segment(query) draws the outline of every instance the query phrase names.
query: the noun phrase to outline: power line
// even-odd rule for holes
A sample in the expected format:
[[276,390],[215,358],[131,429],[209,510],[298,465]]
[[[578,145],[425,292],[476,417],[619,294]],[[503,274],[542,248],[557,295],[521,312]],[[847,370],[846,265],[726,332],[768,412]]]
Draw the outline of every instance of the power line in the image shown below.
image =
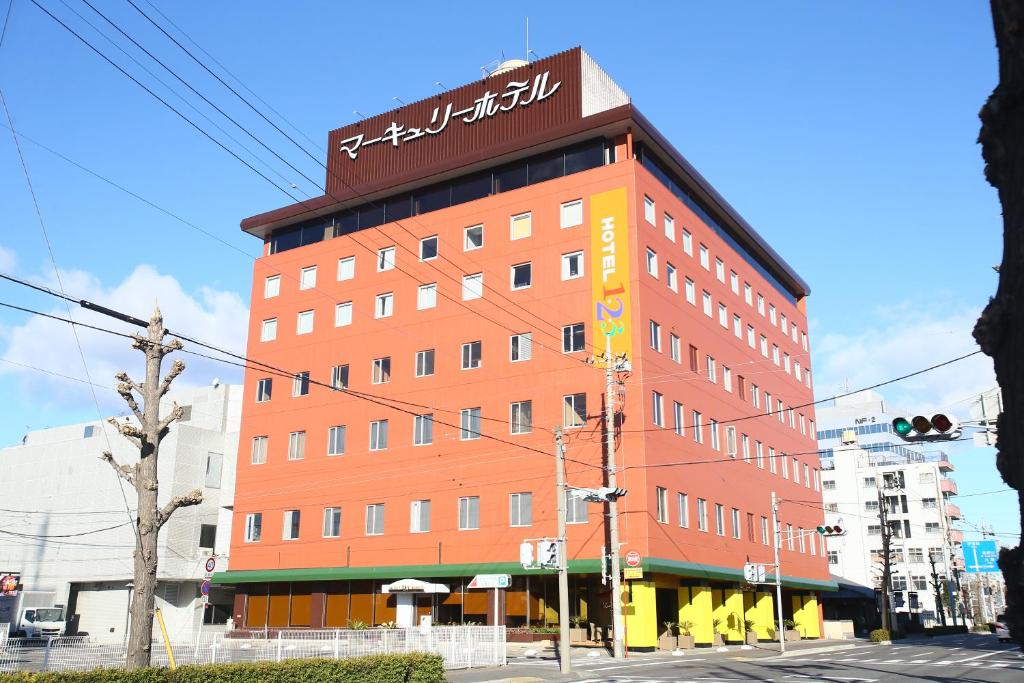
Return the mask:
[[75,533],[50,535],[34,534],[29,534],[0,529],[0,533],[20,537],[36,539],[65,538],[77,537],[95,534],[123,527],[133,523],[130,520],[119,524],[98,529]]

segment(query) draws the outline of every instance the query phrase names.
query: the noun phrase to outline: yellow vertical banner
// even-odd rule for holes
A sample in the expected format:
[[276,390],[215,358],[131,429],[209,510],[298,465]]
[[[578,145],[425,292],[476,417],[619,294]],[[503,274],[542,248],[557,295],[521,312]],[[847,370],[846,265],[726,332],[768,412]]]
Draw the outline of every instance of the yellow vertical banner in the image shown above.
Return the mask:
[[611,335],[612,356],[625,355],[627,368],[631,365],[630,263],[629,254],[629,224],[627,194],[626,188],[618,188],[590,196],[590,214],[593,329],[594,346],[600,354],[605,350],[604,336]]

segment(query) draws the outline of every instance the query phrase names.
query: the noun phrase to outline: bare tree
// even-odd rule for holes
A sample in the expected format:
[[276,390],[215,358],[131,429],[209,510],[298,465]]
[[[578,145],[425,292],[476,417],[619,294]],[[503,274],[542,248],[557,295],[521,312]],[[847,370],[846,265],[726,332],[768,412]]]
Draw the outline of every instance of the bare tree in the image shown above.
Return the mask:
[[[146,358],[145,382],[137,383],[124,372],[116,374],[117,390],[136,418],[137,424],[129,419],[122,421],[110,417],[109,422],[139,450],[139,460],[133,465],[119,464],[110,452],[104,452],[101,458],[112,466],[119,476],[133,486],[137,493],[136,544],[134,555],[134,597],[130,612],[130,633],[127,664],[130,669],[150,666],[158,561],[158,533],[177,508],[197,505],[202,502],[202,492],[198,490],[172,497],[163,507],[159,506],[158,460],[160,443],[167,434],[170,424],[182,417],[183,409],[176,404],[166,417],[160,418],[160,400],[168,391],[173,381],[186,368],[182,360],[175,360],[168,374],[161,380],[161,365],[165,356],[182,348],[182,342],[176,338],[167,343],[162,342],[167,333],[160,310],[156,308],[148,323],[147,338],[135,333],[132,347],[143,352]],[[141,409],[136,399],[136,393],[141,397],[143,404]]]
[[[1017,0],[990,0],[999,63],[999,82],[979,113],[982,123],[979,137],[987,180],[997,191],[1003,210],[1003,253],[997,292],[985,308],[974,329],[974,337],[983,351],[993,358],[995,373],[1003,395],[1003,412],[998,416],[997,467],[1004,481],[1017,490],[1021,517],[1024,521],[1024,453],[1024,368],[1020,356],[1024,343],[1024,4]],[[1007,618],[1011,637],[1024,643],[1024,550],[1019,546],[1000,551],[999,564],[1004,576],[1007,590]]]

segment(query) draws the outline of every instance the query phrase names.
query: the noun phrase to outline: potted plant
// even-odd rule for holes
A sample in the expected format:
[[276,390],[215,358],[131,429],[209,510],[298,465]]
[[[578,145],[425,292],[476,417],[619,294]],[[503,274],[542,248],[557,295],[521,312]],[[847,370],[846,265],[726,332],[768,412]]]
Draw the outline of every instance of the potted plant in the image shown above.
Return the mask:
[[694,646],[694,638],[691,633],[691,629],[693,628],[693,621],[683,621],[678,624],[680,635],[677,637],[678,647],[685,649],[692,649]]
[[801,638],[797,623],[792,619],[785,619],[784,624],[786,629],[785,634],[785,639],[788,641],[799,641]]
[[745,641],[747,645],[757,645],[759,641],[757,632],[755,630],[755,621],[748,619],[743,621],[745,629]]
[[660,634],[659,633],[658,644],[659,649],[664,650],[676,650],[678,643],[675,629],[676,623],[671,621],[664,621],[663,624],[666,630]]
[[713,626],[713,639],[714,637],[713,646],[716,647],[720,647],[724,645],[724,641],[723,634],[720,630],[720,626],[722,623],[722,619],[718,618],[713,618],[712,622]]
[[581,616],[577,615],[570,618],[570,642],[583,642],[587,640],[589,636],[588,630],[588,626],[584,621]]

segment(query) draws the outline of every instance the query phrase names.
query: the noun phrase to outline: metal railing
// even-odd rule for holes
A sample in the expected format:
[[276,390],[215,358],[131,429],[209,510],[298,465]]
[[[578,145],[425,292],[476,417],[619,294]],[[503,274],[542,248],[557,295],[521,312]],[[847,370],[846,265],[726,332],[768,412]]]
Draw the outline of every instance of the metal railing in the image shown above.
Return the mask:
[[[285,630],[272,635],[266,633],[248,634],[241,638],[218,634],[188,643],[172,643],[171,649],[177,665],[269,661],[316,658],[339,659],[369,655],[420,652],[441,655],[446,669],[506,665],[506,631],[504,626],[433,626],[429,628],[302,630]],[[0,672],[25,671],[64,671],[125,667],[128,651],[124,644],[98,643],[85,636],[46,639],[8,638],[0,643]],[[152,666],[165,667],[169,665],[165,646],[155,637],[152,649]]]

